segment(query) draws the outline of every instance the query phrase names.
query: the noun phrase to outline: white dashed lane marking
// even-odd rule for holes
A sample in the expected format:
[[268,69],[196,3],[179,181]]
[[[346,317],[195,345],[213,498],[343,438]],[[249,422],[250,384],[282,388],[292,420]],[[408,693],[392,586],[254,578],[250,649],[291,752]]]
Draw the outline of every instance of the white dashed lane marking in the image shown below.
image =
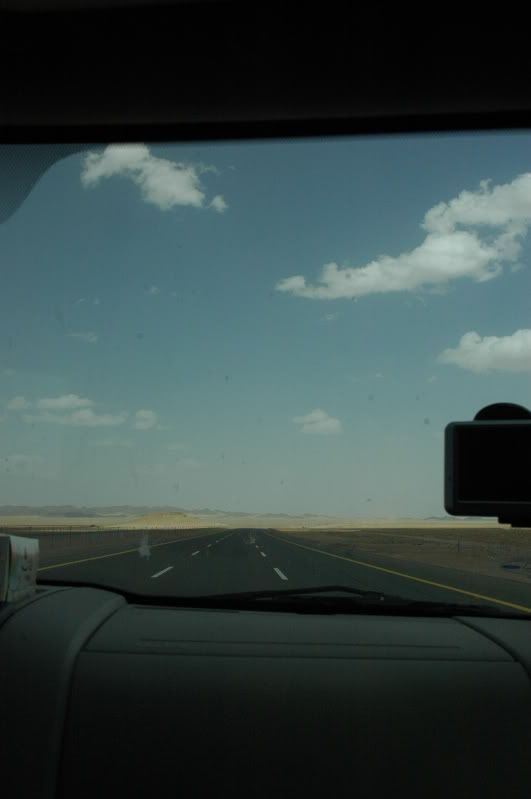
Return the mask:
[[153,578],[158,578],[158,577],[172,569],[173,569],[173,566],[170,566],[156,573],[151,576]]
[[200,551],[198,550],[194,552],[193,551],[192,556],[194,556],[198,555]]
[[275,567],[274,566],[274,570],[277,574],[282,580],[288,580],[288,578],[279,568]]

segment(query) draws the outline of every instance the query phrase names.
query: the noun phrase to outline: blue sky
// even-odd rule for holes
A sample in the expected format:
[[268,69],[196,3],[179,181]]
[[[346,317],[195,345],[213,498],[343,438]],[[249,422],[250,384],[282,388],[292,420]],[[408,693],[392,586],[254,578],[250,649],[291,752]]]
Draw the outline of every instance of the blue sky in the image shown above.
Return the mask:
[[0,504],[164,504],[262,512],[317,513],[351,516],[442,516],[443,430],[448,421],[470,419],[481,406],[501,400],[530,404],[531,340],[530,310],[531,138],[528,134],[490,135],[398,137],[207,145],[143,145],[91,149],[58,162],[42,177],[19,210],[0,226],[0,256],[4,277],[0,303]]

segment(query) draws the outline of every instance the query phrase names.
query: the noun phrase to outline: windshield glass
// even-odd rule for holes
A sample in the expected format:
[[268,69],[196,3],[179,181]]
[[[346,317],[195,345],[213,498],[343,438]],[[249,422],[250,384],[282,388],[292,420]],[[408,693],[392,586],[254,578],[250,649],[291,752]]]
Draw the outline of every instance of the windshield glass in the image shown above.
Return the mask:
[[[505,401],[529,406],[531,359],[530,309],[531,135],[529,133],[370,137],[211,144],[145,144],[52,148],[29,146],[3,149],[0,250],[4,278],[0,300],[0,530],[40,539],[40,579],[99,583],[139,593],[181,597],[337,585],[424,602],[475,603],[503,611],[531,611],[531,533],[484,519],[447,517],[443,505],[443,430],[450,421],[470,420],[483,405]],[[33,187],[25,172],[42,161],[42,173]],[[9,192],[28,194],[18,208],[9,208]]]

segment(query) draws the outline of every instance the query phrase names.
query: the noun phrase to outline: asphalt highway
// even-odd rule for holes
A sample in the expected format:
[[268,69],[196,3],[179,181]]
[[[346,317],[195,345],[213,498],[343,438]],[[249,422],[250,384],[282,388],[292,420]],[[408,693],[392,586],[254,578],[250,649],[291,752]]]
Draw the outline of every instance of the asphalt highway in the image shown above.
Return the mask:
[[531,586],[524,583],[447,568],[360,552],[359,557],[355,555],[341,556],[304,544],[297,543],[282,534],[273,531],[236,529],[208,531],[184,538],[176,530],[175,539],[165,540],[148,535],[129,546],[116,544],[114,551],[77,553],[69,558],[59,553],[46,559],[39,570],[39,579],[61,580],[67,583],[90,582],[142,594],[153,594],[169,596],[188,596],[328,585],[342,585],[407,598],[412,600],[492,605],[507,612],[524,611],[531,613]]

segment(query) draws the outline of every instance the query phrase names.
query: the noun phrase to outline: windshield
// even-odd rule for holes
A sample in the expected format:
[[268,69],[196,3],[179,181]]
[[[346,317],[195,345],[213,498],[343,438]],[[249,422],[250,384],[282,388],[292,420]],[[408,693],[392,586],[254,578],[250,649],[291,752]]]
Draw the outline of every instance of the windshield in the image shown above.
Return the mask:
[[[529,406],[531,359],[530,309],[531,135],[496,133],[486,134],[372,137],[203,144],[146,144],[51,148],[30,146],[3,149],[0,248],[4,279],[0,296],[0,530],[40,539],[40,579],[101,584],[140,594],[185,597],[330,586],[423,602],[472,603],[503,612],[531,611],[531,533],[484,519],[447,517],[443,505],[443,430],[450,421],[471,419],[482,406],[505,401]],[[41,158],[43,169],[32,189],[25,173]],[[9,210],[9,190],[28,192],[20,207]]]

